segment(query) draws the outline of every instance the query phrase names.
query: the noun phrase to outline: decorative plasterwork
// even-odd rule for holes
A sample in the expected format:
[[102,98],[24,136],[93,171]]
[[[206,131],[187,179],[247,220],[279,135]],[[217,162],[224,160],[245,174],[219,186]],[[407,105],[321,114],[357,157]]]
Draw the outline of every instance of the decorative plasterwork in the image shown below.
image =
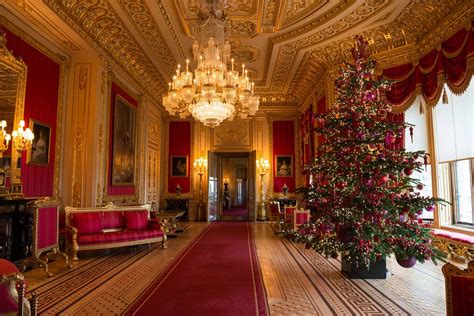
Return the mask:
[[[259,4],[262,0],[233,0],[231,1],[226,1],[228,6],[226,11],[228,19],[231,21],[231,27],[230,38],[235,37],[240,38],[253,36],[259,32],[258,25],[258,16],[261,15],[258,9],[260,7]],[[198,14],[200,6],[201,0],[177,0],[175,3],[183,28],[187,35],[192,35],[192,31],[198,19]]]
[[238,46],[237,48],[232,50],[232,56],[235,60],[238,63],[242,63],[247,64],[251,62],[253,62],[257,60],[259,55],[258,53],[258,49],[254,47],[250,46]]
[[273,32],[276,24],[277,15],[278,11],[277,11],[280,5],[281,0],[264,0],[263,8],[262,21],[262,31],[265,32]]
[[290,25],[315,12],[323,6],[328,4],[329,0],[288,0],[284,2],[285,4],[281,11],[283,17],[281,23],[278,24],[280,29]]
[[51,38],[55,39],[56,42],[61,43],[66,47],[72,52],[76,53],[83,52],[83,49],[76,44],[68,35],[59,28],[55,27],[53,32],[50,28],[52,25],[45,25],[43,21],[47,21],[51,23],[46,15],[35,7],[31,5],[30,1],[18,0],[6,0],[7,3],[27,17],[31,24],[38,28],[42,33],[46,34]]
[[108,1],[104,0],[78,1],[80,0],[44,0],[45,3],[60,17],[101,52],[111,57],[133,78],[148,92],[157,99],[161,99],[162,93],[166,91],[165,83],[162,76],[146,54],[140,47],[130,32],[110,5]]
[[311,47],[342,33],[354,27],[361,22],[376,14],[386,6],[392,3],[395,0],[369,0],[352,10],[349,14],[343,17],[343,18],[316,32],[285,45],[280,48],[276,63],[278,67],[274,72],[271,83],[272,90],[283,90],[288,80],[288,75],[294,65],[294,61],[299,51],[305,48]]
[[[177,63],[171,51],[168,47],[159,28],[152,15],[147,5],[139,0],[120,0],[120,4],[123,9],[123,11],[127,13],[130,19],[143,37],[145,43],[149,45],[158,58],[156,60],[166,70],[168,77],[172,78]],[[183,58],[184,54],[181,45],[179,45]]]
[[231,23],[231,32],[230,36],[233,37],[251,37],[257,34],[257,27],[256,23],[252,21],[238,20],[233,20]]
[[[452,33],[451,25],[458,24],[457,17],[472,9],[472,1],[454,0],[441,1],[437,0],[337,0],[333,1],[315,0],[235,0],[227,2],[230,6],[227,11],[232,27],[230,38],[234,57],[256,72],[251,75],[256,81],[256,89],[262,96],[269,94],[295,98],[298,108],[318,85],[318,77],[327,69],[350,59],[350,51],[354,34],[363,34],[369,41],[373,53],[387,60],[400,53],[400,60],[417,59],[416,55],[433,48],[435,42],[439,43],[438,38],[446,38],[443,34]],[[159,104],[166,85],[162,76],[169,77],[178,61],[190,56],[192,40],[185,35],[191,35],[192,26],[197,20],[198,6],[201,0],[154,1],[138,0],[119,0],[117,5],[111,6],[107,0],[42,0],[61,18],[109,59],[113,60],[139,84]],[[408,50],[421,40],[416,53]],[[114,8],[121,8],[120,13],[125,22],[121,21]],[[441,31],[432,32],[442,24]],[[182,55],[178,57],[172,53],[177,51]],[[266,101],[262,108],[270,106]],[[435,34],[426,39],[427,34]],[[274,105],[279,108],[281,102]]]
[[251,120],[238,120],[231,122],[225,122],[220,125],[212,130],[212,150],[246,150],[250,150],[252,145],[252,127]]

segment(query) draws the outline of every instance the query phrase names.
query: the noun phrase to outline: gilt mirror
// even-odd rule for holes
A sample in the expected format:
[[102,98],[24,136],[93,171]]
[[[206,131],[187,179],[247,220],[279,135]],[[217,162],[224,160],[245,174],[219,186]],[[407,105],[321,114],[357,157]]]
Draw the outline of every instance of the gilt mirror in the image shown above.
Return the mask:
[[[0,29],[0,121],[5,120],[7,124],[5,129],[7,133],[11,134],[14,128],[18,128],[19,123],[23,118],[24,104],[24,100],[26,85],[26,80],[27,66],[20,58],[16,58],[10,50],[6,47],[7,40],[5,32]],[[18,154],[16,150],[9,150],[4,153],[4,159],[0,159],[0,169],[4,169],[5,174],[20,178],[20,171],[17,167]],[[10,141],[9,147],[11,148],[12,142]],[[0,152],[0,157],[2,156],[2,152]]]

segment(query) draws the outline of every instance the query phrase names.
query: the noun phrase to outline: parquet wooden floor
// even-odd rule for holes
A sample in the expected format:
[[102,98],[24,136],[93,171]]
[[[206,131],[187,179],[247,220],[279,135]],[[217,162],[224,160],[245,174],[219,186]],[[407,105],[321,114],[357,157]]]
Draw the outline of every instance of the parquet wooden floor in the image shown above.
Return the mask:
[[[441,265],[435,266],[430,262],[407,269],[401,268],[395,260],[389,259],[387,263],[391,275],[385,280],[349,280],[340,273],[340,262],[335,259],[327,259],[301,246],[289,242],[274,234],[269,224],[260,222],[253,225],[258,257],[265,285],[271,315],[445,315],[444,279],[441,272]],[[208,224],[199,222],[190,222],[185,227],[185,231],[176,238],[169,238],[168,249],[161,249],[158,244],[149,249],[145,246],[130,248],[122,248],[106,252],[87,252],[80,255],[80,260],[71,271],[65,268],[62,261],[50,263],[50,270],[55,273],[54,277],[47,279],[43,271],[38,268],[25,273],[30,291],[35,290],[39,295],[39,310],[42,315],[114,315],[122,313],[161,271],[165,269]]]

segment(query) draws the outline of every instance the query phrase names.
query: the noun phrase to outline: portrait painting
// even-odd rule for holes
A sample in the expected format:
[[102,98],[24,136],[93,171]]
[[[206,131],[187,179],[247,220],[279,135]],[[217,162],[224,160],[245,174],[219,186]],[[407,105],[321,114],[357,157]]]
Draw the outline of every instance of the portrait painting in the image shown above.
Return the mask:
[[293,176],[293,156],[289,155],[279,155],[275,156],[275,176],[280,177],[289,177]]
[[112,162],[112,185],[117,186],[134,186],[135,157],[136,133],[136,109],[123,98],[116,94],[115,97],[113,113],[113,139]]
[[2,170],[0,170],[0,188],[3,187],[7,186],[6,185],[6,175],[4,171]]
[[170,170],[171,177],[187,177],[188,175],[188,156],[171,156],[170,166],[171,172]]
[[3,157],[0,161],[2,164],[0,167],[1,170],[2,168],[5,174],[5,177],[10,177],[11,175],[11,156],[3,156]]
[[33,133],[34,137],[31,149],[27,153],[27,164],[34,164],[47,165],[49,162],[50,151],[51,133],[51,128],[49,125],[45,124],[33,119],[30,119],[29,126]]

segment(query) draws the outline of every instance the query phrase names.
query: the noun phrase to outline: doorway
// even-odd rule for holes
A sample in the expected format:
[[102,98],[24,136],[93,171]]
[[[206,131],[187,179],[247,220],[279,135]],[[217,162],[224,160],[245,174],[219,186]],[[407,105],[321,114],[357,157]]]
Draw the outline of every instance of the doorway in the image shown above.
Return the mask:
[[254,214],[255,193],[254,192],[253,169],[251,163],[254,152],[238,152],[233,153],[225,152],[212,152],[214,166],[208,166],[215,170],[215,175],[212,179],[216,187],[215,193],[215,219],[225,221],[244,221],[253,220]]

